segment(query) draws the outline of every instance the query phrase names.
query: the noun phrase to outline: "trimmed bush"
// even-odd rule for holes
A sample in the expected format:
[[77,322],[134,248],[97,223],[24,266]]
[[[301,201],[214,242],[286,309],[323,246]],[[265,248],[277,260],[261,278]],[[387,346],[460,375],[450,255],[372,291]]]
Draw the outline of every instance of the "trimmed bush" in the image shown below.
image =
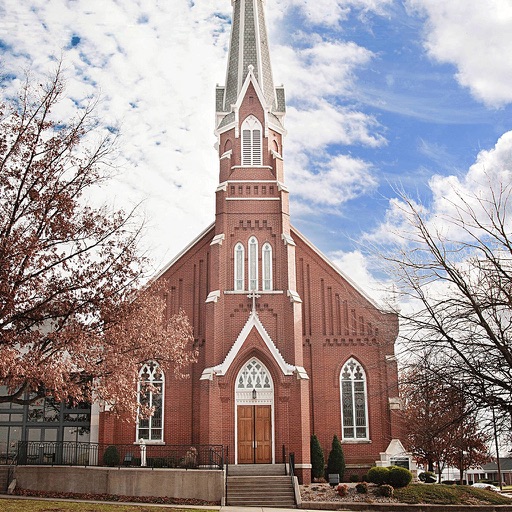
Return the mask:
[[316,479],[323,478],[324,476],[325,466],[324,455],[319,441],[316,435],[312,435],[310,442],[310,452],[312,468],[312,477]]
[[381,485],[387,483],[389,475],[389,468],[385,467],[373,467],[368,471],[367,478],[368,476],[368,481],[377,485]]
[[110,467],[119,466],[120,462],[120,455],[118,450],[116,446],[111,446],[107,447],[103,455],[103,465]]
[[332,443],[332,448],[329,454],[327,466],[327,474],[339,474],[340,482],[343,478],[345,470],[345,462],[344,455],[341,443],[336,435],[334,435]]
[[408,486],[412,480],[413,476],[411,472],[407,469],[403,467],[393,466],[390,467],[386,483],[390,484],[394,488],[400,488]]
[[359,475],[355,474],[351,474],[349,480],[350,482],[355,483],[360,481]]
[[368,492],[368,484],[365,482],[360,482],[362,483],[358,483],[355,488],[356,488],[357,493],[363,494],[367,494]]
[[386,497],[393,497],[394,490],[392,486],[387,484],[384,484],[379,487],[379,492],[381,496]]

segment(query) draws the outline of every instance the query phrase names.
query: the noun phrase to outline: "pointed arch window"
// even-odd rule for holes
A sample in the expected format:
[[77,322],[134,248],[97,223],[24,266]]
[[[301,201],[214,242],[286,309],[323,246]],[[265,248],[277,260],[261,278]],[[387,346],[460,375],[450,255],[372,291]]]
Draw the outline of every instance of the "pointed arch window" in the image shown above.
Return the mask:
[[262,165],[262,128],[261,124],[255,116],[251,115],[242,123],[242,165],[247,166],[257,166]]
[[250,237],[248,244],[248,253],[249,281],[249,290],[254,291],[258,290],[258,242],[256,237]]
[[139,415],[137,425],[137,440],[142,439],[149,441],[163,441],[164,399],[164,375],[160,367],[156,362],[151,361],[144,364],[139,373],[138,393],[140,406],[146,409],[151,409],[152,413],[149,417],[142,416],[139,409]]
[[244,267],[245,251],[244,247],[242,243],[238,243],[235,247],[234,254],[234,289],[237,291],[243,291],[245,283],[244,282]]
[[268,370],[260,361],[255,358],[252,358],[239,373],[236,386],[238,390],[254,389],[259,390],[273,390],[273,383],[272,378]]
[[340,378],[341,402],[342,430],[342,437],[346,440],[369,440],[368,429],[367,385],[366,375],[362,366],[356,359],[352,358],[346,362],[341,371]]
[[273,289],[272,284],[272,247],[269,243],[265,243],[262,248],[262,275],[263,285],[262,287],[263,291],[269,291]]

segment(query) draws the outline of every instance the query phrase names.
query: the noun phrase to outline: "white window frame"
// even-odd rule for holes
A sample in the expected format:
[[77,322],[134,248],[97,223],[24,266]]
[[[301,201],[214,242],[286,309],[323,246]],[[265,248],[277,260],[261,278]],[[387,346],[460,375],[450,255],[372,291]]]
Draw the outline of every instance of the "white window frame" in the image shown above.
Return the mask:
[[[163,372],[157,362],[149,361],[144,364],[139,372],[138,390],[138,399],[140,404],[142,400],[142,387],[143,381],[161,389],[159,394],[152,391],[147,392],[149,408],[153,406],[157,395],[161,402],[161,411],[160,418],[154,416],[154,414],[148,418],[140,418],[140,408],[137,414],[136,442],[143,438],[148,443],[154,442],[161,443],[164,441],[164,433],[165,377]],[[155,422],[160,419],[160,427],[155,427]],[[159,430],[159,436],[153,435],[155,430]],[[147,374],[147,378],[143,380],[144,374]],[[144,435],[147,430],[147,436]],[[144,422],[144,426],[140,425]]]
[[[350,358],[343,366],[340,373],[340,392],[341,414],[342,439],[348,441],[369,441],[367,384],[367,380],[366,373],[361,363],[354,358]],[[363,400],[363,408],[359,407],[358,401]]]
[[252,236],[248,242],[248,279],[249,291],[258,291],[258,242],[256,237]]
[[262,291],[272,291],[273,287],[273,256],[272,247],[270,243],[266,242],[262,248]]
[[234,291],[243,291],[245,286],[245,249],[243,244],[239,242],[235,245],[234,252]]
[[258,119],[253,115],[251,115],[244,120],[241,127],[242,139],[242,166],[261,166],[263,163],[263,135],[262,126]]

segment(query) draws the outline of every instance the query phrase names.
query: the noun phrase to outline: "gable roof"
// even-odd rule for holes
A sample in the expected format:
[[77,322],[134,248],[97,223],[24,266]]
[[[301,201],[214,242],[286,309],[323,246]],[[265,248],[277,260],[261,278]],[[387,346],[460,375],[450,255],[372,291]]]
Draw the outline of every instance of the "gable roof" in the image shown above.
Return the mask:
[[232,346],[222,363],[218,365],[204,369],[200,380],[213,380],[213,376],[225,376],[231,365],[253,329],[258,332],[280,369],[284,375],[291,375],[296,374],[298,379],[309,379],[306,370],[302,367],[288,364],[265,329],[254,308],[250,314],[248,319],[237,339]]

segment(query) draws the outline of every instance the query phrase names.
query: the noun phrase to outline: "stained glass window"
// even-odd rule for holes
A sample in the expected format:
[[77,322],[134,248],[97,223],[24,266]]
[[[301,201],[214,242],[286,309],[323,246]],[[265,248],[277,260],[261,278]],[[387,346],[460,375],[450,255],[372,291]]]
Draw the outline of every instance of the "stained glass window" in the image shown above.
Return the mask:
[[367,401],[366,376],[364,370],[359,362],[352,358],[342,367],[340,378],[341,400],[342,425],[343,429],[343,439],[356,439],[363,440],[368,439],[368,424]]
[[137,439],[143,439],[151,441],[163,441],[163,409],[164,387],[164,376],[158,364],[154,362],[149,362],[144,364],[139,373],[139,401],[140,405],[151,410],[151,415],[148,417],[140,415],[138,422]]

